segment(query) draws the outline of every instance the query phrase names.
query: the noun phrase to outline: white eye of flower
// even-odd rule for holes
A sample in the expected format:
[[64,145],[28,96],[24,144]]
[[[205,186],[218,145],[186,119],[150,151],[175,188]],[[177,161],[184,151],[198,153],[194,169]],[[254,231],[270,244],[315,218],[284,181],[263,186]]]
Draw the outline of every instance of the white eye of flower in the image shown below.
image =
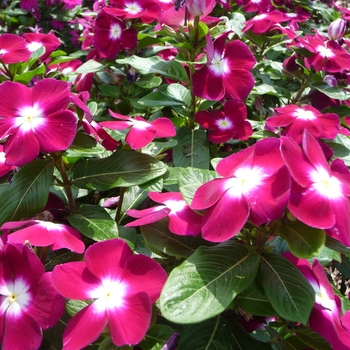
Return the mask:
[[299,109],[298,109],[294,112],[294,116],[300,119],[307,120],[313,120],[317,117],[316,116],[312,111],[305,110],[301,108]]
[[109,38],[115,40],[120,38],[121,37],[122,29],[119,24],[116,24],[116,23],[112,25],[110,29]]
[[217,125],[220,130],[227,130],[232,129],[233,125],[232,121],[230,120],[226,117],[222,118],[224,119],[220,119],[215,122],[216,126]]
[[222,56],[217,53],[214,53],[214,56],[209,66],[209,68],[213,73],[213,74],[217,76],[221,76],[228,72],[229,69],[227,65],[226,59],[220,57]]
[[325,47],[325,46],[320,45],[318,46],[317,46],[316,50],[322,57],[326,58],[330,58],[335,56],[335,55],[332,51],[331,49]]
[[27,49],[31,52],[34,52],[43,46],[43,44],[39,42],[32,42],[27,45]]
[[41,110],[37,105],[33,105],[35,106],[26,106],[19,110],[19,116],[16,120],[16,124],[24,131],[28,131],[34,129],[38,126],[43,124],[45,121],[45,119]]
[[130,13],[131,14],[136,14],[141,12],[142,10],[141,6],[135,2],[131,2],[133,3],[129,3],[125,5],[125,8],[126,12]]

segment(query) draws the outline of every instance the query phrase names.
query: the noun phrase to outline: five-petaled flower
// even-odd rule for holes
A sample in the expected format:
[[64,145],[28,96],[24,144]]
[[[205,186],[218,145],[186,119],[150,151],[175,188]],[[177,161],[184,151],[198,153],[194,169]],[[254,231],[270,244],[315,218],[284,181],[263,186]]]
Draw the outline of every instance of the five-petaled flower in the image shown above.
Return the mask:
[[42,330],[53,327],[64,313],[65,309],[65,300],[53,287],[51,281],[51,272],[45,273],[44,267],[37,256],[26,246],[22,245],[5,244],[0,251],[0,342],[3,350],[24,349],[38,349],[42,341]]
[[73,350],[83,348],[95,340],[108,326],[112,341],[117,346],[137,344],[141,341],[150,325],[152,314],[152,304],[159,298],[161,290],[166,280],[167,276],[164,270],[155,260],[143,255],[135,255],[122,239],[117,238],[110,240],[102,241],[94,244],[87,249],[85,255],[85,262],[73,262],[55,266],[52,275],[52,283],[59,293],[68,298],[78,300],[94,300],[91,304],[79,311],[68,323],[63,335],[63,350]]
[[226,40],[230,32],[226,32],[220,36],[212,43],[210,36],[207,36],[207,64],[193,74],[192,81],[194,94],[199,97],[211,100],[219,100],[225,97],[232,98],[239,100],[243,100],[248,96],[254,85],[254,79],[250,71],[257,62],[246,44],[238,40],[231,41],[226,45]]
[[176,135],[176,131],[174,126],[168,118],[162,117],[149,122],[140,116],[135,116],[133,118],[116,113],[110,110],[111,116],[120,120],[116,121],[106,121],[99,123],[102,126],[112,130],[123,130],[131,127],[129,131],[126,136],[125,140],[129,145],[132,149],[140,149],[146,146],[156,138],[170,137]]
[[4,145],[4,149],[7,165],[12,165],[21,166],[33,160],[39,155],[40,151],[45,153],[61,151],[67,149],[71,144],[76,134],[76,129],[77,119],[73,113],[66,109],[69,102],[69,84],[63,81],[59,81],[54,79],[41,79],[32,89],[20,83],[7,81],[0,85],[0,139],[7,139]]
[[282,156],[294,180],[292,185],[290,198],[288,204],[288,208],[297,219],[312,227],[328,229],[326,233],[350,247],[350,237],[349,233],[350,221],[350,216],[345,214],[350,212],[350,174],[348,169],[342,160],[338,159],[333,160],[329,167],[321,147],[316,139],[306,131],[303,133],[302,148],[292,139],[288,137],[281,137],[281,150]]
[[205,214],[203,220],[202,232],[203,238],[209,241],[218,242],[226,241],[236,235],[243,227],[249,217],[253,224],[258,225],[275,220],[281,217],[288,201],[290,190],[290,176],[279,151],[280,141],[274,138],[265,138],[254,145],[225,158],[218,163],[216,170],[222,178],[215,179],[205,183],[197,189],[190,207],[196,210],[208,209]]
[[50,246],[51,250],[56,250],[66,248],[77,253],[83,253],[85,249],[85,246],[82,240],[81,234],[73,228],[63,224],[60,224],[47,221],[35,220],[27,220],[23,221],[18,221],[8,222],[2,225],[1,229],[4,233],[8,233],[13,230],[17,230],[16,231],[8,235],[7,243],[13,243],[24,244],[28,241],[30,245],[42,247]]
[[156,222],[168,216],[169,220],[169,230],[173,233],[180,235],[198,235],[201,231],[202,216],[201,216],[193,211],[184,200],[180,192],[163,193],[151,192],[147,195],[154,201],[158,203],[162,203],[162,205],[140,210],[131,209],[126,212],[128,215],[138,219],[125,225],[127,227],[141,226]]
[[26,46],[27,43],[25,39],[13,34],[4,34],[0,36],[0,61],[5,64],[10,64],[27,61],[30,57],[31,53]]
[[240,101],[234,100],[230,100],[225,103],[224,112],[220,111],[200,111],[195,116],[195,120],[203,127],[209,130],[209,140],[215,143],[223,143],[228,141],[233,138],[243,140],[248,139],[253,133],[251,125],[246,119],[247,117],[247,110],[245,105]]

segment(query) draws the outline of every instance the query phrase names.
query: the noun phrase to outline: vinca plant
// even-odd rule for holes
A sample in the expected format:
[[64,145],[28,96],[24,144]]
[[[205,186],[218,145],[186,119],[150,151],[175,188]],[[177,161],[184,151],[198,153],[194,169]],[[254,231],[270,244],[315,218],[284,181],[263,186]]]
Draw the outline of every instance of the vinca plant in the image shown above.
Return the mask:
[[346,1],[294,0],[40,0],[3,1],[0,10],[0,343],[3,350],[55,349],[130,350],[308,350],[350,350],[350,101],[350,11]]

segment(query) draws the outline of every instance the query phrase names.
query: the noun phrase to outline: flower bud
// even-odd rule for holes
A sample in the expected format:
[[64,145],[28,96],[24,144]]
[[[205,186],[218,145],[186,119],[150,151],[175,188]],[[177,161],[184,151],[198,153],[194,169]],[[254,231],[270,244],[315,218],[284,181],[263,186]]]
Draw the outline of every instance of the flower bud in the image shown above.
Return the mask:
[[336,40],[342,37],[344,34],[346,30],[346,28],[347,22],[344,20],[340,18],[335,19],[330,25],[328,29],[328,35],[329,39],[334,40]]
[[334,87],[338,85],[337,80],[334,75],[327,75],[323,78],[323,82],[327,83],[330,87]]
[[206,9],[206,0],[186,0],[185,4],[190,14],[194,17],[198,17],[202,15]]

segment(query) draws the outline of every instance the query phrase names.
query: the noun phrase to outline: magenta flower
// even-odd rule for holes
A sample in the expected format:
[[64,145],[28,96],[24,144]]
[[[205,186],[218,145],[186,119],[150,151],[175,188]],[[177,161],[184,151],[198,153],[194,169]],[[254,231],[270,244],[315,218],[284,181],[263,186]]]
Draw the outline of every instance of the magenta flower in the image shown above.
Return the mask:
[[40,48],[44,46],[45,48],[45,53],[41,56],[41,60],[44,60],[49,57],[50,54],[60,46],[60,42],[57,37],[52,33],[54,32],[51,32],[47,34],[39,33],[26,33],[22,36],[28,41],[27,47],[30,52],[34,52]]
[[232,98],[239,100],[243,100],[248,96],[254,85],[254,79],[250,71],[256,62],[254,57],[245,43],[238,40],[231,41],[225,46],[226,40],[229,32],[223,34],[212,43],[209,35],[208,37],[207,52],[207,65],[194,73],[192,79],[194,95],[211,100],[219,100],[225,97]]
[[99,123],[102,126],[112,130],[123,130],[127,128],[131,127],[125,139],[132,149],[139,149],[144,147],[154,140],[156,138],[171,137],[176,135],[176,131],[174,126],[170,120],[164,117],[159,118],[151,122],[147,122],[145,119],[140,116],[136,116],[132,118],[127,116],[122,115],[109,110],[111,116],[120,120],[116,121],[107,121]]
[[141,226],[156,222],[166,217],[169,217],[169,229],[172,233],[180,235],[196,235],[200,234],[201,230],[202,217],[193,211],[183,199],[180,192],[163,193],[151,192],[147,195],[154,201],[158,203],[162,203],[163,205],[153,207],[142,210],[127,210],[127,215],[139,219],[125,225],[127,227]]
[[288,208],[296,218],[308,225],[313,227],[325,229],[332,229],[329,234],[346,245],[350,247],[350,238],[349,234],[350,220],[350,201],[349,197],[350,193],[350,174],[348,169],[342,160],[336,158],[329,166],[322,150],[316,139],[305,130],[302,142],[303,151],[293,139],[281,136],[281,150],[282,156],[294,180],[292,187]]
[[216,242],[226,241],[237,234],[243,227],[249,217],[253,224],[258,225],[275,220],[281,217],[288,201],[290,190],[290,176],[279,151],[280,141],[275,138],[266,138],[249,147],[222,160],[218,164],[216,170],[222,178],[212,180],[199,187],[195,194],[191,205],[191,209],[200,210],[208,209],[204,216],[202,230],[203,238],[209,241]]
[[235,100],[230,100],[225,103],[224,112],[220,111],[201,111],[196,114],[195,117],[196,122],[209,131],[209,140],[218,144],[226,142],[233,138],[242,140],[246,140],[252,135],[253,131],[250,123],[246,121],[247,115],[246,107],[242,102]]
[[333,288],[328,279],[322,265],[315,259],[312,265],[305,259],[298,259],[288,252],[284,255],[302,272],[313,288],[315,292],[315,303],[309,319],[309,325],[312,330],[318,333],[328,341],[332,345],[332,349],[337,350],[350,350],[349,338],[350,336],[350,330],[345,327],[342,320],[349,319],[350,312],[347,312],[342,316],[341,300],[338,296],[334,294]]
[[0,177],[4,176],[12,170],[16,168],[15,166],[10,166],[6,165],[6,159],[5,154],[3,151],[3,147],[4,146],[0,145]]
[[52,282],[57,291],[67,298],[78,300],[95,300],[80,311],[69,321],[63,335],[63,350],[69,350],[82,349],[97,339],[104,330],[108,326],[113,344],[119,346],[137,344],[142,340],[150,325],[152,314],[152,305],[158,298],[167,277],[166,273],[157,262],[144,255],[135,255],[123,240],[117,238],[110,240],[102,241],[94,244],[87,249],[85,255],[85,262],[73,262],[55,266],[52,275]]
[[51,250],[56,250],[66,248],[77,253],[83,253],[85,249],[85,246],[82,240],[81,234],[73,228],[63,224],[59,224],[47,221],[35,220],[28,220],[22,221],[7,222],[1,226],[1,230],[5,233],[9,233],[9,231],[16,230],[16,231],[8,235],[8,243],[17,244],[23,244],[27,241],[33,246],[45,247],[50,246]]
[[27,61],[30,57],[31,53],[26,46],[26,40],[16,35],[12,34],[4,34],[0,36],[0,61],[6,64],[10,64]]
[[0,85],[0,139],[7,139],[4,146],[7,165],[23,165],[35,159],[41,151],[46,153],[60,151],[67,149],[71,144],[75,136],[77,120],[75,116],[71,111],[65,110],[69,101],[69,84],[65,82],[52,79],[46,79],[39,81],[32,89],[26,86],[15,82],[6,81]]
[[277,23],[280,23],[289,19],[286,15],[286,14],[281,12],[277,10],[274,10],[268,13],[261,13],[255,16],[251,19],[246,22],[244,27],[242,31],[244,32],[249,30],[254,33],[257,34],[261,34],[266,32],[271,29],[272,26]]
[[56,292],[51,283],[51,272],[45,273],[44,267],[37,256],[27,247],[23,245],[19,245],[5,244],[0,252],[0,342],[3,350],[24,349],[38,349],[42,341],[42,330],[53,327],[64,313],[65,309],[65,302],[63,297]]
[[99,13],[96,19],[93,41],[94,47],[108,59],[114,59],[121,50],[125,48],[128,49],[135,49],[137,42],[137,33],[135,29],[131,28],[127,29],[123,21],[119,18],[118,18],[117,9],[106,7],[104,7]]
[[283,135],[293,138],[297,143],[301,143],[304,130],[306,130],[316,138],[322,138],[333,139],[337,136],[340,125],[340,119],[337,114],[331,113],[322,114],[315,108],[306,105],[301,107],[294,104],[274,109],[279,114],[269,117],[266,121],[266,126],[269,128],[285,127]]
[[313,54],[309,57],[305,59],[308,65],[313,67],[316,71],[320,71],[324,70],[331,73],[340,72],[350,69],[350,55],[335,41],[331,40],[327,40],[321,36],[317,31],[313,36],[308,34],[303,38],[297,38],[301,45],[298,45],[306,49]]
[[[117,16],[123,19],[139,18],[144,23],[150,23],[157,19],[161,13],[161,7],[158,1],[148,0],[112,0],[110,3],[111,6],[113,6],[113,13]],[[108,12],[108,7],[105,11]]]

